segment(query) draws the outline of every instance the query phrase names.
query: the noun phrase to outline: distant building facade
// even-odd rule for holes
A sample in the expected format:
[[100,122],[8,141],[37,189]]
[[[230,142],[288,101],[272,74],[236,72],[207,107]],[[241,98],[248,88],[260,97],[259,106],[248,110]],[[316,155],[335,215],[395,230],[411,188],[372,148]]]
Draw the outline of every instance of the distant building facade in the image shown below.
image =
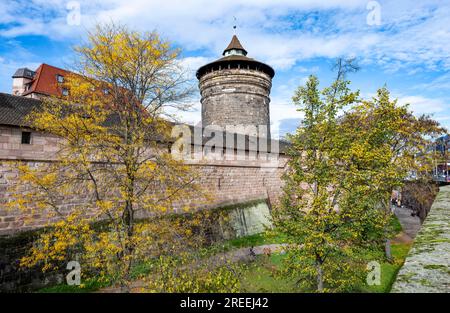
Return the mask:
[[35,99],[39,99],[44,96],[59,96],[68,94],[68,90],[62,87],[65,77],[69,76],[69,71],[43,63],[34,71],[27,68],[19,68],[12,77],[13,81],[12,94],[16,96],[21,96]]

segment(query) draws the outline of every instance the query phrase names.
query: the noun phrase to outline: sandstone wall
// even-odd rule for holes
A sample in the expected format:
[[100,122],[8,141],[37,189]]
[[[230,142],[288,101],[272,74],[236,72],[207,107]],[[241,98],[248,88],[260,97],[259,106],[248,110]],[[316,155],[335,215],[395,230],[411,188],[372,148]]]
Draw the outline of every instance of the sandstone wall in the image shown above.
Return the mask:
[[[17,127],[0,126],[0,159],[13,160],[18,160],[22,159],[29,160],[49,160],[54,158],[54,154],[58,151],[58,145],[59,139],[55,136],[48,134],[37,132],[32,132],[31,137],[31,144],[21,144],[21,136],[23,131],[29,131],[28,129],[24,129]],[[0,185],[1,183],[1,177],[0,179]]]
[[29,250],[39,234],[38,231],[28,231],[22,232],[14,236],[0,236],[0,292],[25,292],[35,290],[50,285],[57,284],[63,282],[64,276],[68,272],[65,268],[66,263],[62,264],[61,268],[57,271],[43,273],[39,266],[31,268],[20,267],[20,259],[29,253]]
[[[215,207],[254,200],[270,198],[272,202],[276,201],[280,193],[282,184],[280,177],[283,171],[283,167],[271,168],[262,168],[258,166],[234,165],[221,164],[217,161],[216,164],[198,164],[194,165],[201,174],[197,183],[214,198],[207,206]],[[0,160],[0,235],[5,235],[41,227],[46,225],[48,220],[44,214],[26,214],[22,212],[12,212],[6,208],[6,203],[10,197],[11,187],[18,184],[18,171],[16,162],[8,160]],[[63,210],[70,210],[71,206],[82,205],[86,199],[86,195],[81,192],[79,194],[75,193],[62,201],[64,202]],[[34,167],[45,167],[48,163],[41,161],[23,161],[22,163]],[[190,203],[195,206],[196,199],[187,199],[186,203]],[[175,206],[174,210],[179,209]]]
[[400,270],[394,283],[391,292],[402,293],[450,293],[450,186],[442,186],[439,191],[429,213],[416,237],[412,247],[407,256],[404,265]]
[[[209,155],[205,158],[199,160],[198,155],[191,160],[185,161],[201,173],[197,183],[214,198],[208,205],[210,208],[262,199],[268,199],[272,202],[276,202],[280,193],[282,185],[281,176],[284,170],[287,159],[285,155],[281,154],[273,159],[266,162],[244,153],[238,156],[239,151],[235,151],[234,159],[228,156],[224,158],[220,151],[214,159],[214,155]],[[26,164],[31,167],[38,167],[43,169],[55,160],[55,154],[58,149],[58,139],[52,135],[36,132],[32,132],[31,144],[20,144],[22,128],[0,127],[0,188],[0,235],[6,235],[38,228],[46,225],[49,219],[43,214],[26,214],[22,212],[13,212],[6,209],[6,204],[11,194],[11,187],[28,188],[19,185],[18,170],[18,164]],[[63,211],[70,211],[70,207],[82,205],[87,201],[87,195],[80,190],[62,200],[64,204]],[[190,204],[195,207],[197,199],[186,199],[186,203]],[[174,207],[175,212],[178,207]]]
[[269,108],[270,98],[271,78],[267,74],[255,70],[237,69],[224,69],[206,74],[200,79],[199,86],[201,92],[202,114],[202,122],[204,127],[208,125],[218,125],[224,128],[228,125],[267,125],[269,128],[270,122]]

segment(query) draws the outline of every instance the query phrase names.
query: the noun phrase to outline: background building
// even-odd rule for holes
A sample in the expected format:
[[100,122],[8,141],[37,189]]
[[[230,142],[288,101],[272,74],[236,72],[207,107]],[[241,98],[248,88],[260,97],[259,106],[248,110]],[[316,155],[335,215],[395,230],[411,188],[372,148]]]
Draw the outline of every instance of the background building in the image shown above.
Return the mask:
[[12,94],[18,96],[22,96],[32,98],[39,99],[43,96],[59,96],[68,94],[68,91],[60,85],[64,83],[64,77],[71,73],[70,72],[47,64],[42,63],[35,71],[33,71],[27,68],[19,68],[12,77],[13,81]]

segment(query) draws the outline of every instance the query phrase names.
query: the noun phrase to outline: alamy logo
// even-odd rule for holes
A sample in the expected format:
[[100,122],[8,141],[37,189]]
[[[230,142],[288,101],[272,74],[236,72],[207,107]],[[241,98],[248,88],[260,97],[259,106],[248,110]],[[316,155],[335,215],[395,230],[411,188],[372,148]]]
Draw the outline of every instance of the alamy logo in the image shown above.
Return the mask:
[[369,271],[366,278],[367,285],[371,286],[376,285],[381,285],[381,267],[379,262],[375,261],[370,261],[372,262],[369,262],[366,268]]
[[377,26],[381,25],[381,6],[378,1],[371,1],[367,3],[366,9],[370,11],[366,17],[366,21],[369,26],[372,26],[377,25]]
[[77,1],[71,1],[67,3],[66,8],[69,12],[66,19],[68,25],[71,26],[79,26],[81,23],[81,14],[80,3]]
[[68,285],[72,286],[74,285],[79,286],[81,283],[81,267],[78,261],[70,261],[67,265],[66,269],[71,270],[67,275],[66,277],[66,281]]

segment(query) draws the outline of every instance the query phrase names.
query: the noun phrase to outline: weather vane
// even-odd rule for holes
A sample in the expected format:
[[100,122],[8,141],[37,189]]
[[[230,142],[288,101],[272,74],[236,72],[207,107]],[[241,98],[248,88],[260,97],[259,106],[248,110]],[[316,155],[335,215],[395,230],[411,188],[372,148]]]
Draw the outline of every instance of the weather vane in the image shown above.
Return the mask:
[[234,31],[234,35],[236,35],[237,21],[236,17],[234,16],[233,15],[234,20],[234,24],[233,27]]

